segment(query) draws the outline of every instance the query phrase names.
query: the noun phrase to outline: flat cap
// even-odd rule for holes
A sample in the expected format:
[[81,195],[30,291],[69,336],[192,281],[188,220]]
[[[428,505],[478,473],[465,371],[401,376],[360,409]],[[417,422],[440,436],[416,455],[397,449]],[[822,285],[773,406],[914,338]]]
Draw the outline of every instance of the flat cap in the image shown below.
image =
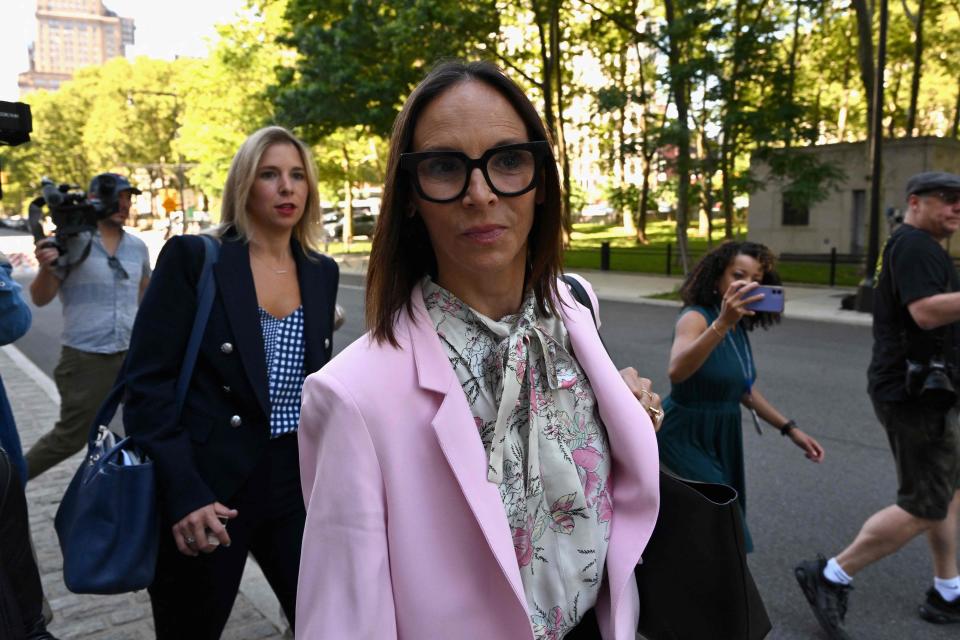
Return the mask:
[[917,174],[913,176],[907,181],[906,190],[906,196],[908,197],[915,194],[919,194],[936,190],[951,190],[960,191],[960,176],[946,172],[932,171]]

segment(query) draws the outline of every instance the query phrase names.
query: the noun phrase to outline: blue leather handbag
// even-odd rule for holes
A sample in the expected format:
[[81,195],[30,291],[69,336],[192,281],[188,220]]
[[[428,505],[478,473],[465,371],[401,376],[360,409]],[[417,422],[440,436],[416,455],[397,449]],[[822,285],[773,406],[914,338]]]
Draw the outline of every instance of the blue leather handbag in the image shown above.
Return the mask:
[[[91,429],[86,457],[69,485],[56,514],[55,526],[64,560],[63,571],[65,584],[71,592],[89,594],[113,594],[141,590],[152,583],[156,566],[160,532],[154,463],[126,437],[118,438],[107,426],[113,418],[125,390],[125,366],[114,387],[100,408]],[[198,285],[198,307],[176,389],[176,416],[180,414],[215,294],[215,283],[212,269],[219,253],[219,243],[211,236],[202,236],[205,245],[204,262]]]

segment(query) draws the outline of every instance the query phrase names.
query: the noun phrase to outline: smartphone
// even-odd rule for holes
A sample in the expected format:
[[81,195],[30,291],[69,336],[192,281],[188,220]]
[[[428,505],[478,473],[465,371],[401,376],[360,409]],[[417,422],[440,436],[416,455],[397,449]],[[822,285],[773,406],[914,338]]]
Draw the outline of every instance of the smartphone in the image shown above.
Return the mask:
[[[216,546],[220,544],[219,538],[216,537],[210,529],[206,529],[207,540],[208,544]],[[218,519],[225,528],[228,522],[228,518],[224,516],[217,515]]]
[[784,289],[780,286],[770,286],[760,285],[742,296],[746,298],[752,297],[759,294],[763,294],[763,298],[746,305],[746,308],[755,311],[775,313],[782,313],[784,309],[785,299]]

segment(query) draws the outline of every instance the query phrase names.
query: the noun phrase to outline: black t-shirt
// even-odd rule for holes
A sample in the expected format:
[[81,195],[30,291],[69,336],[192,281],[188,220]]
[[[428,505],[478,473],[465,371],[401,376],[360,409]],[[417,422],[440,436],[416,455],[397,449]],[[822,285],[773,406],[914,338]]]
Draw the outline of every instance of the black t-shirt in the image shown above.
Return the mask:
[[873,324],[874,345],[872,358],[868,371],[868,391],[875,400],[897,402],[906,400],[905,383],[906,359],[927,364],[931,356],[941,356],[947,361],[959,366],[958,354],[960,345],[960,321],[934,330],[926,331],[917,326],[907,308],[910,303],[920,299],[943,293],[960,291],[960,280],[949,254],[929,233],[904,223],[893,232],[885,245],[874,295]]

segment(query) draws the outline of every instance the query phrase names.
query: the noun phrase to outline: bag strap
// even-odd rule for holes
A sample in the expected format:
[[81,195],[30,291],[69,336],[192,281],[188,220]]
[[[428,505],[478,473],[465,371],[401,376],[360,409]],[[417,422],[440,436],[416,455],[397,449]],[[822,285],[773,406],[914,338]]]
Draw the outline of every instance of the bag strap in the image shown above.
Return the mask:
[[176,388],[176,415],[178,419],[181,413],[204,332],[212,307],[216,291],[216,286],[213,274],[213,267],[219,256],[219,242],[210,235],[200,235],[205,244],[204,262],[198,286],[197,309],[181,371]]
[[6,476],[4,480],[0,480],[0,516],[5,515],[5,507],[8,495],[10,491],[10,486],[13,480],[13,464],[6,451],[0,446],[0,473]]
[[590,297],[586,290],[578,279],[568,274],[562,276],[563,281],[568,285],[575,300],[587,308],[590,312],[591,316],[598,331],[598,336],[605,349],[609,352],[602,337],[599,333],[599,328],[596,315]]
[[[220,245],[216,239],[208,235],[200,235],[204,246],[204,261],[198,282],[197,309],[176,387],[176,419],[180,416],[184,404],[202,339],[212,307],[216,292],[216,285],[213,273],[213,267],[218,260]],[[115,384],[100,408],[89,432],[88,441],[91,446],[96,442],[100,425],[108,425],[113,418],[120,403],[126,388],[126,360]]]

